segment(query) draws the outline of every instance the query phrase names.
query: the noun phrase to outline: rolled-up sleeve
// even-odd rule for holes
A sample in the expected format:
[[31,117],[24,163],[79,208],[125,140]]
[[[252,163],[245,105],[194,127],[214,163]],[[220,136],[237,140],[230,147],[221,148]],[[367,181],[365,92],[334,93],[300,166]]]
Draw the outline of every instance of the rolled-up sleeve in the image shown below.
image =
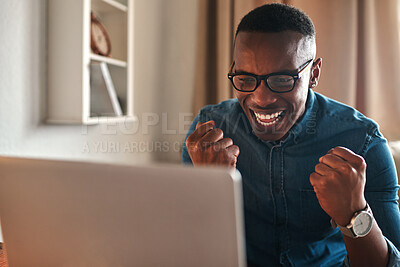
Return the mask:
[[[385,237],[388,247],[389,259],[387,266],[388,267],[400,267],[400,254],[399,252],[392,242]],[[343,265],[345,267],[351,267],[350,261],[348,257],[346,257],[344,262]]]
[[[386,141],[382,136],[377,129],[370,137],[369,142],[365,147],[365,149],[361,154],[366,161],[367,165],[365,197],[373,212],[374,217],[384,236],[388,246],[389,257],[389,261],[387,266],[391,267],[395,266],[400,267],[400,214],[398,200],[398,193],[399,185],[394,161]],[[346,257],[343,266],[351,266],[349,259]]]
[[400,216],[398,200],[398,190],[399,188],[397,175],[394,161],[386,141],[377,130],[372,136],[371,142],[363,155],[367,163],[367,167],[365,193],[365,197],[371,208],[378,225],[382,231],[383,235],[393,244],[393,247],[399,255],[400,243]]
[[400,254],[398,250],[391,241],[386,238],[385,238],[387,242],[388,246],[389,254],[389,258],[388,267],[400,267]]

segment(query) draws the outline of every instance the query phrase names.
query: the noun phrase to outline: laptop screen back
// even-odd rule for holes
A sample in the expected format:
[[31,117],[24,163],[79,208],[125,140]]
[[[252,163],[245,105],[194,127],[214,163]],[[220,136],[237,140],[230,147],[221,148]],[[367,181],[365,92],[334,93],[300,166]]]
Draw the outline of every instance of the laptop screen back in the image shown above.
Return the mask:
[[173,166],[143,167],[92,163],[14,158],[0,158],[0,218],[10,266],[191,266],[245,266],[241,178],[239,173],[220,169]]

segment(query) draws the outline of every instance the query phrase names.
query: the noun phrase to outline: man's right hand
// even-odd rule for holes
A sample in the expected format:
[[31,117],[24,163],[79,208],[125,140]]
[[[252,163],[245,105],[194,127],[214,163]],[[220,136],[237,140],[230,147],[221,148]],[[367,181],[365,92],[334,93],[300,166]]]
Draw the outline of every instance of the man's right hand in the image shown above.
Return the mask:
[[239,147],[233,144],[232,138],[223,138],[223,131],[218,128],[214,128],[216,122],[212,121],[209,121],[204,123],[197,122],[195,131],[187,138],[186,143],[189,155],[194,165],[222,165],[236,167],[237,158],[239,154]]

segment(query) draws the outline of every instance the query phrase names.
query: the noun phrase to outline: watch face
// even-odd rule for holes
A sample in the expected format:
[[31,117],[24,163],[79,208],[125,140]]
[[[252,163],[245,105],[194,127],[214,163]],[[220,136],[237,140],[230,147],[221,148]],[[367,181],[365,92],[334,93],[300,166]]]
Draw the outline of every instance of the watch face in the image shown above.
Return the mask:
[[107,55],[109,51],[109,46],[107,38],[100,25],[96,23],[92,23],[91,29],[92,33],[93,40],[95,43],[96,49],[98,50],[97,52],[102,55]]
[[372,224],[373,220],[371,215],[367,212],[364,211],[357,215],[357,216],[354,221],[353,226],[353,230],[356,235],[360,237],[362,237],[368,234],[372,227]]

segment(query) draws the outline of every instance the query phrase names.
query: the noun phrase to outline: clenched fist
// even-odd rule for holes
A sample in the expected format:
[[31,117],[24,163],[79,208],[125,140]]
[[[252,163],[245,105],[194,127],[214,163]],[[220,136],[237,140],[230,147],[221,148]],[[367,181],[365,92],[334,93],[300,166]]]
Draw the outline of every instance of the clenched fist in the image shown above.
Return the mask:
[[216,122],[210,121],[204,123],[197,122],[195,131],[187,138],[186,143],[189,155],[194,165],[222,165],[236,167],[237,158],[239,154],[239,147],[233,144],[232,138],[224,138],[222,129],[214,128]]
[[322,209],[329,215],[339,224],[343,226],[349,224],[352,217],[355,212],[366,208],[366,201],[364,197],[364,191],[366,179],[366,164],[363,158],[345,147],[337,147],[332,149],[324,156],[319,159],[319,163],[315,167],[315,172],[310,175],[310,180]]

